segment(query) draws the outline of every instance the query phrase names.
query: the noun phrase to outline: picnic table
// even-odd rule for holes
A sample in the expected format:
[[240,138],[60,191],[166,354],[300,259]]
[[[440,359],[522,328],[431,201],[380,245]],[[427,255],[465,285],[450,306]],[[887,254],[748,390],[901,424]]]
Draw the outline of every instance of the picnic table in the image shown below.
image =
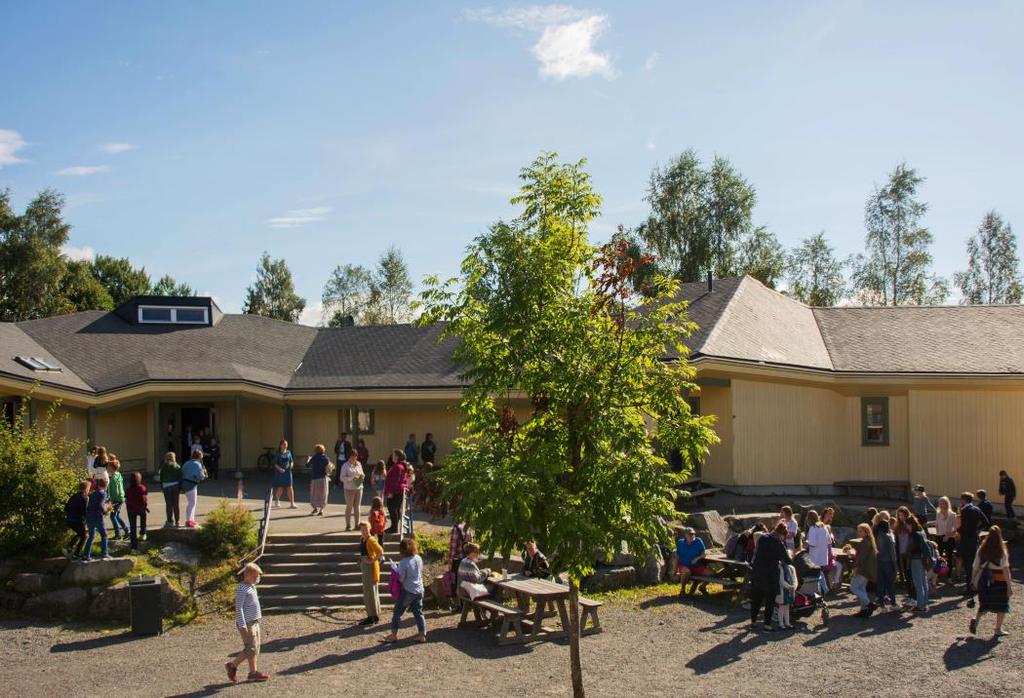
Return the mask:
[[727,590],[739,592],[736,599],[745,596],[750,583],[749,576],[751,565],[746,562],[729,558],[723,551],[707,551],[703,556],[704,567],[712,574],[694,575],[689,578],[689,588],[684,590],[687,595],[694,596],[698,593],[707,595],[707,584],[718,584]]

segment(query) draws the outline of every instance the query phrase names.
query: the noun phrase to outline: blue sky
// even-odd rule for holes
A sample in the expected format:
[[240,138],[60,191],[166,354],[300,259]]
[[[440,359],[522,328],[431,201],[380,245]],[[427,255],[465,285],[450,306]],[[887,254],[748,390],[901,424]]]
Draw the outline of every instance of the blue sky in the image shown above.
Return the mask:
[[652,166],[689,147],[729,157],[758,190],[757,223],[766,225],[788,246],[822,229],[844,256],[863,248],[863,201],[900,159],[923,173],[938,273],[949,275],[964,264],[964,244],[987,209],[996,208],[1020,230],[1024,223],[1021,183],[1024,62],[1019,49],[1024,3],[677,2],[498,5],[456,3],[258,2],[25,2],[4,3],[5,40],[0,43],[0,187],[10,188],[19,207],[46,186],[67,194],[72,254],[96,252],[129,257],[156,276],[168,273],[214,295],[226,310],[237,312],[261,251],[286,258],[316,321],[315,305],[332,266],[350,261],[370,265],[390,243],[404,250],[414,277],[455,274],[466,244],[498,217],[507,216],[518,170],[544,149],[557,150],[565,159],[587,157],[596,187],[604,195],[604,215],[592,228],[595,241],[643,219],[645,185]]

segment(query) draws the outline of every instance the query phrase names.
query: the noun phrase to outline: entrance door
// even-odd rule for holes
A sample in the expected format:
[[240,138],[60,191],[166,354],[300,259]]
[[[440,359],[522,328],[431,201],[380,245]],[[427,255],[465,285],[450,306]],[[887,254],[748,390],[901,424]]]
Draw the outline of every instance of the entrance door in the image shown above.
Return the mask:
[[180,445],[182,461],[183,462],[191,457],[191,445],[195,436],[200,436],[202,440],[208,443],[208,437],[214,434],[214,427],[211,408],[205,407],[181,407],[181,441]]

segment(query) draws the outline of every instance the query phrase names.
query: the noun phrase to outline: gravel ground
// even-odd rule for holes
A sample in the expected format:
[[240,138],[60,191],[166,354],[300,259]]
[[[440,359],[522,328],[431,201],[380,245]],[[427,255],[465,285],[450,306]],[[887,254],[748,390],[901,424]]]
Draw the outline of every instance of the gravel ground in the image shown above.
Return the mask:
[[[281,615],[265,618],[262,668],[273,675],[268,685],[228,685],[221,665],[240,642],[230,620],[218,618],[169,631],[160,637],[139,639],[121,632],[0,620],[0,658],[5,696],[201,696],[238,692],[283,695],[321,695],[329,691],[370,692],[370,682],[379,679],[403,696],[499,695],[569,696],[567,645],[562,641],[499,648],[486,631],[457,629],[455,615],[428,613],[430,642],[422,646],[411,641],[410,619],[402,627],[403,642],[393,648],[379,645],[383,627],[367,632],[355,625],[359,615]],[[690,695],[696,692],[733,696],[871,695],[910,696],[933,691],[938,686],[975,695],[1017,695],[1024,682],[1024,624],[1019,613],[1008,617],[1009,637],[992,641],[993,617],[986,616],[977,639],[966,634],[969,613],[961,598],[947,594],[937,599],[928,618],[886,613],[866,621],[849,616],[856,610],[850,596],[832,602],[833,619],[826,629],[811,621],[790,633],[748,633],[745,610],[707,601],[681,602],[671,596],[605,604],[600,616],[606,632],[582,639],[585,682],[589,696]],[[1024,587],[1016,583],[1014,602],[1023,597]]]

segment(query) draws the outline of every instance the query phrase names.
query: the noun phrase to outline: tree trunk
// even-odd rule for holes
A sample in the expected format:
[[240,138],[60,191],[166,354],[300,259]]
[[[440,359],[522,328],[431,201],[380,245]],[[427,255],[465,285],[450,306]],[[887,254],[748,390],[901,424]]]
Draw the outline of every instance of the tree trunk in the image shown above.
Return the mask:
[[571,680],[574,698],[584,698],[584,691],[580,653],[580,643],[579,600],[579,590],[575,579],[570,578],[569,583],[570,590],[569,601],[569,615],[570,627],[567,628],[569,640],[571,675]]

